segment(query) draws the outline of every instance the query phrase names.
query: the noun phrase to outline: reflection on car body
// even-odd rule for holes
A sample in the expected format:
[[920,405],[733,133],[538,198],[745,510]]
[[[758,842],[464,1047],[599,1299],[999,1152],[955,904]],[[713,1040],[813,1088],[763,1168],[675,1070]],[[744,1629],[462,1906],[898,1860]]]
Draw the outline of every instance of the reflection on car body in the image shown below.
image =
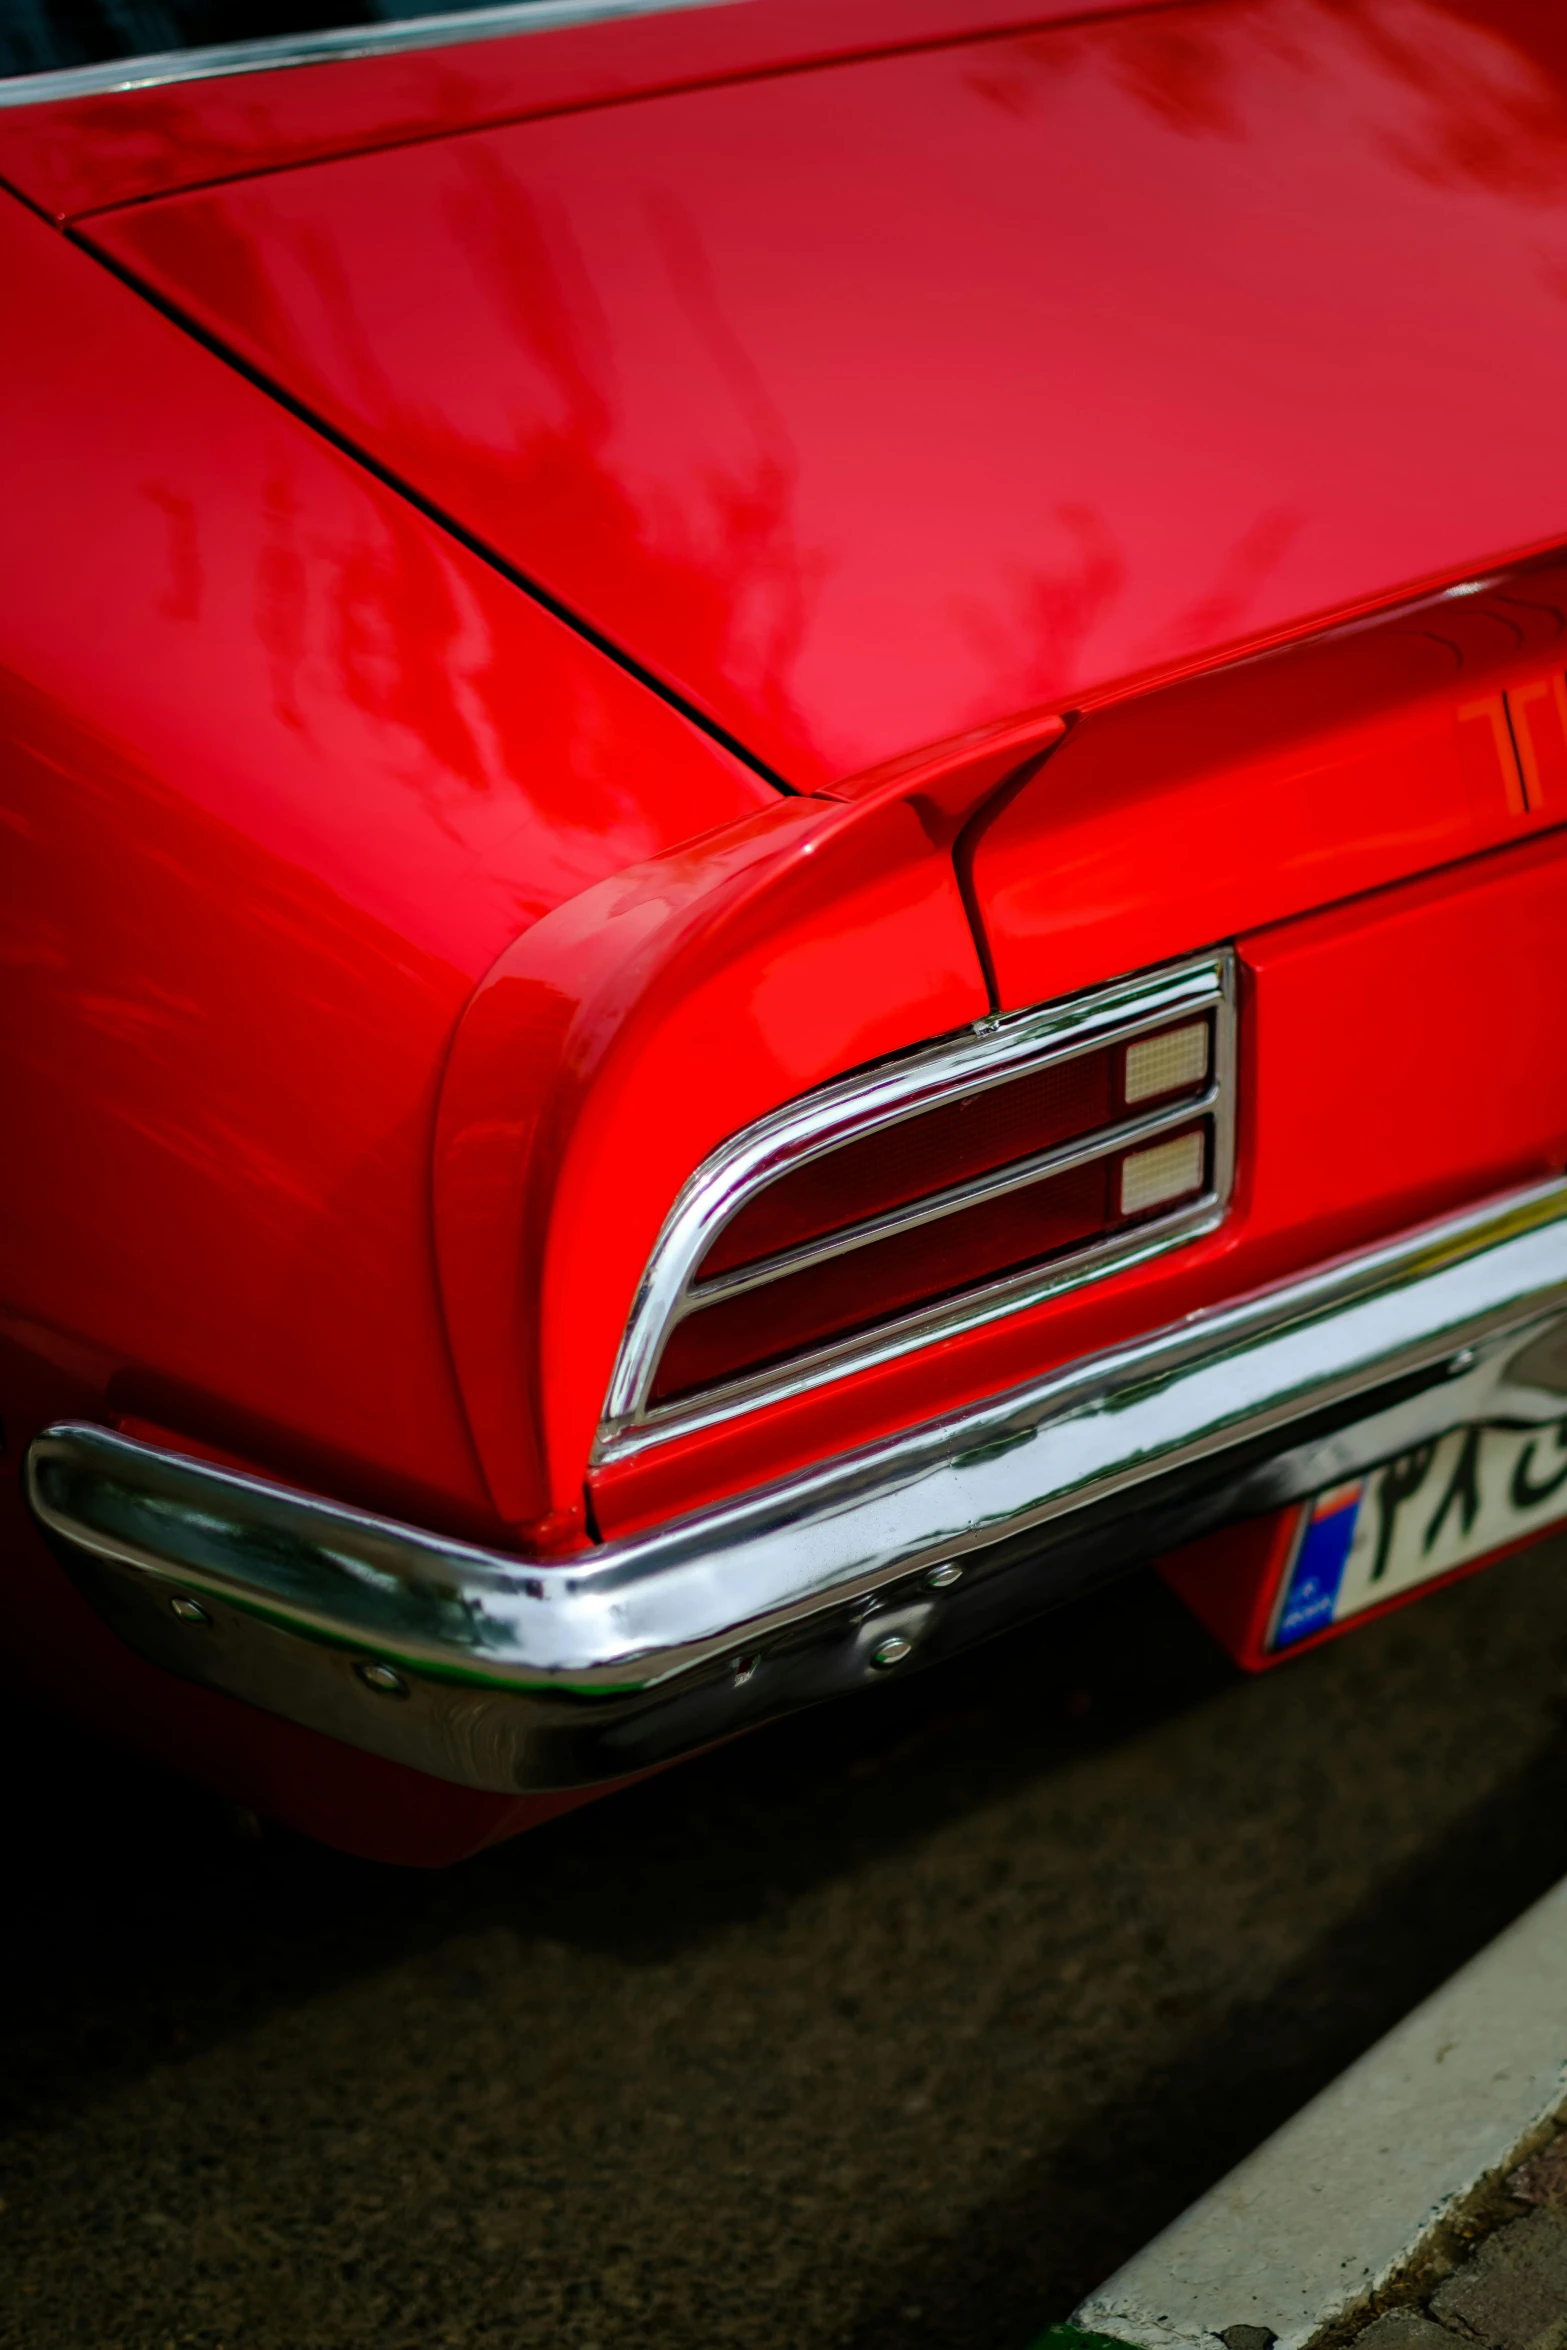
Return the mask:
[[444,1860],[749,1725],[939,1658],[1149,1557],[1244,1665],[1262,1668],[1567,1516],[1567,964],[1567,527],[1557,502],[1567,341],[1537,254],[1564,197],[1566,53],[1544,0],[1415,0],[1406,47],[1367,9],[1299,0],[1122,10],[1050,0],[860,0],[825,17],[805,0],[521,0],[513,7],[351,23],[150,13],[10,12],[0,63],[0,282],[12,327],[0,425],[17,456],[0,602],[9,1153],[2,1280],[9,1654],[38,1690],[265,1812],[367,1853]]

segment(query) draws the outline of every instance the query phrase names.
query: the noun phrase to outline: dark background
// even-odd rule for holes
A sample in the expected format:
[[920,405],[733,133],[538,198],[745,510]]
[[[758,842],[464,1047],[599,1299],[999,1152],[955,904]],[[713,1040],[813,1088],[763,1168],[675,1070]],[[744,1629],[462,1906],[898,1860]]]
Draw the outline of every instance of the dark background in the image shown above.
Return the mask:
[[252,1841],[207,1797],[13,1704],[1,1729],[9,1827],[1,2084],[0,2342],[38,2347],[568,2345],[1019,2349],[1567,1868],[1567,1545],[1541,1547],[1254,1682],[1236,1675],[1151,1576],[961,1662],[775,1729],[439,1876],[403,1873],[335,1856],[271,1829]]

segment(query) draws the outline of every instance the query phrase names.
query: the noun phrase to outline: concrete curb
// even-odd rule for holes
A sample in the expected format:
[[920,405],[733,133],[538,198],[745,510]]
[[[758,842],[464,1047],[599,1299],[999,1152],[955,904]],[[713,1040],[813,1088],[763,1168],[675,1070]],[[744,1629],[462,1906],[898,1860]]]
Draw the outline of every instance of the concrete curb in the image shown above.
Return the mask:
[[1403,2266],[1448,2213],[1510,2160],[1567,2096],[1567,1884],[1565,1880],[1073,2311],[1072,2328],[1152,2350],[1222,2350],[1217,2338],[1236,2327],[1264,2328],[1282,2350],[1298,2350],[1351,2313]]

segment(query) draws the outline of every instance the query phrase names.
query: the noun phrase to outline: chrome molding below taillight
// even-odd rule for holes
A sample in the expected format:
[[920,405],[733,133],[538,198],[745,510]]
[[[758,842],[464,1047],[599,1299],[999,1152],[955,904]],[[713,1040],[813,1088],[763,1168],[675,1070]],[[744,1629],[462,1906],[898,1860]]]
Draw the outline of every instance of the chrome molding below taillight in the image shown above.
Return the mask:
[[[1226,1210],[1234,1174],[1235,988],[1233,952],[1226,948],[1027,1011],[982,1019],[969,1031],[848,1076],[784,1106],[719,1147],[688,1181],[666,1219],[639,1285],[611,1381],[593,1458],[601,1463],[956,1335],[1153,1256],[1215,1228]],[[994,1279],[762,1370],[663,1404],[650,1402],[663,1348],[684,1316],[722,1297],[756,1290],[829,1256],[847,1260],[868,1244],[1096,1160],[1200,1118],[1210,1122],[1213,1142],[1204,1190],[1162,1214],[1014,1274]],[[1127,1041],[1188,1014],[1212,1016],[1214,1043],[1210,1078],[1202,1093],[1127,1114],[1087,1135],[697,1285],[695,1274],[723,1228],[774,1179],[869,1134],[1044,1067]]]

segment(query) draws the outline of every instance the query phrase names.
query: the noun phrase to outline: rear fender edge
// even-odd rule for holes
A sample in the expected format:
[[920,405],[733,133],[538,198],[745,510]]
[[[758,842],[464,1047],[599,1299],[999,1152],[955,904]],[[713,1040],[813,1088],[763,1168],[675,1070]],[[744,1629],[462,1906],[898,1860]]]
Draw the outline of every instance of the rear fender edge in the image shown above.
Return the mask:
[[1035,715],[835,787],[834,795],[791,800],[597,885],[541,920],[501,955],[471,999],[452,1042],[438,1111],[433,1182],[437,1258],[451,1347],[475,1443],[500,1515],[544,1551],[572,1548],[585,1537],[581,1483],[619,1337],[648,1253],[681,1182],[717,1142],[784,1101],[853,1067],[985,1017],[991,1000],[950,849],[969,812],[1062,733],[1060,719]]

